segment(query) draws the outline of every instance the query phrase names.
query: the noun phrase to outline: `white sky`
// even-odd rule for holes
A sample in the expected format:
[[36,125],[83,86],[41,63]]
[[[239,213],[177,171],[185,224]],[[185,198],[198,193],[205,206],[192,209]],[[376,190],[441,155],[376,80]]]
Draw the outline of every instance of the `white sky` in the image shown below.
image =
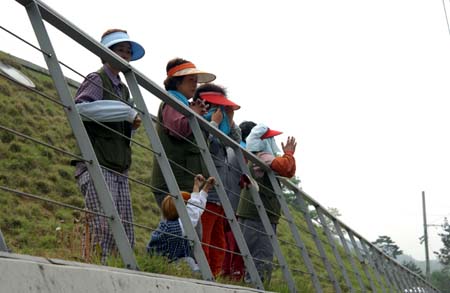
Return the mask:
[[[123,1],[71,1],[45,0],[48,5],[97,40],[107,28],[126,28],[131,37],[146,47],[147,55],[132,65],[162,87],[167,61],[177,56],[195,62],[198,68],[215,73],[218,77],[216,82],[228,88],[230,98],[243,107],[236,114],[235,121],[251,120],[264,123],[287,134],[278,139],[279,143],[289,135],[295,136],[299,142],[296,154],[298,175],[301,179],[303,190],[325,206],[338,208],[342,215],[341,220],[370,241],[374,241],[379,235],[389,235],[406,254],[424,260],[424,248],[417,239],[423,234],[423,223],[421,191],[426,191],[428,224],[442,224],[444,216],[450,216],[450,117],[449,113],[450,41],[442,0],[402,0],[242,1],[233,0],[225,1],[144,1],[133,0]],[[47,25],[59,60],[73,67],[85,75],[99,67],[100,63],[97,57]],[[0,5],[2,15],[0,25],[33,43],[37,42],[23,6],[12,0],[4,1]],[[46,67],[42,55],[0,29],[1,50]],[[437,234],[442,229],[429,228],[430,254],[443,246]],[[149,109],[154,114],[159,101],[149,98]],[[79,77],[67,72],[68,76],[80,81]]]

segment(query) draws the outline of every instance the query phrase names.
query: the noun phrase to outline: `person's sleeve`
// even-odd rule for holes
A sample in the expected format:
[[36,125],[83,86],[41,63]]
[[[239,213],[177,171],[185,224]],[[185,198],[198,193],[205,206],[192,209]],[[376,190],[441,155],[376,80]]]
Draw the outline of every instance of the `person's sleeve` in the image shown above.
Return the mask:
[[292,153],[288,152],[283,155],[284,156],[274,158],[271,164],[270,165],[271,169],[275,171],[279,175],[285,177],[290,178],[294,176],[296,171],[296,163]]
[[92,102],[95,101],[102,100],[103,96],[102,80],[98,73],[94,72],[89,74],[80,86],[76,93],[75,102],[76,103]]
[[233,127],[231,129],[230,135],[229,135],[232,139],[238,143],[240,143],[242,139],[241,128],[240,130],[239,126],[235,123]]
[[132,123],[136,117],[137,111],[128,105],[120,101],[112,100],[98,100],[100,101],[88,102],[76,104],[76,108],[81,116],[83,121],[88,121],[93,120],[101,122],[114,122],[127,121]]
[[[202,190],[202,191],[198,192],[195,192],[191,193],[191,196],[186,205],[187,212],[193,226],[196,227],[204,210],[206,205],[206,201],[207,193]],[[185,231],[182,223],[180,218],[179,217],[179,221],[181,228],[183,237],[185,235]]]
[[188,118],[179,112],[169,105],[165,105],[162,112],[162,118],[164,125],[168,130],[170,135],[179,138],[180,136],[184,137],[188,137],[192,132],[191,127],[190,129]]

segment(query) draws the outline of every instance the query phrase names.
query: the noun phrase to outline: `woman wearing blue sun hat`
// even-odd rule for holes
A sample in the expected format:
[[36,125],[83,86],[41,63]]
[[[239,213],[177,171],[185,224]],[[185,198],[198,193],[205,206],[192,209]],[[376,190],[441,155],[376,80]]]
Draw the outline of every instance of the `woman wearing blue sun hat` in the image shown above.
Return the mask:
[[[113,198],[118,212],[121,219],[126,221],[124,225],[127,236],[131,245],[134,246],[134,230],[132,225],[127,223],[133,223],[133,216],[128,179],[120,174],[127,176],[131,163],[131,153],[130,140],[132,132],[140,126],[141,120],[136,110],[130,106],[131,101],[130,92],[119,76],[120,70],[102,59],[103,66],[97,71],[89,74],[80,86],[76,94],[75,102],[82,119],[100,165],[107,168],[102,168],[103,175]],[[83,253],[85,258],[89,258],[90,251],[100,246],[102,263],[106,262],[106,258],[115,247],[115,242],[106,218],[98,216],[90,216],[87,220],[89,229],[83,240]],[[127,31],[119,29],[109,29],[102,35],[101,44],[108,48],[128,62],[138,60],[144,56],[145,50],[140,44],[130,39]],[[85,198],[85,205],[88,210],[103,213],[98,197],[89,173],[84,162],[76,162],[76,169],[75,176],[82,193]]]

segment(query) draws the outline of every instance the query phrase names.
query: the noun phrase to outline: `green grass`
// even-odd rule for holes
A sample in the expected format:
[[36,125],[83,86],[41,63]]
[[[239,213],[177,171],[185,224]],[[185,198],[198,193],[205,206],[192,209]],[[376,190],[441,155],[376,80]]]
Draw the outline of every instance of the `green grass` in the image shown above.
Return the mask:
[[[81,261],[81,239],[84,226],[82,212],[31,199],[0,190],[0,228],[6,238],[7,244],[14,252],[39,256]],[[81,208],[84,208],[84,201],[74,178],[74,168],[70,164],[71,157],[15,135],[0,128],[0,186],[34,194]],[[0,126],[9,128],[72,153],[77,153],[76,142],[60,105],[53,103],[30,91],[0,76]],[[158,273],[191,278],[199,278],[202,276],[192,274],[185,263],[168,263],[165,258],[148,256],[145,249],[151,230],[135,227],[136,241],[135,254],[140,269],[147,272]],[[159,220],[159,211],[150,188],[130,181],[135,223],[155,228]],[[152,165],[152,153],[148,150],[133,144],[133,163],[129,176],[149,185]],[[50,77],[26,68],[15,61],[10,55],[0,52],[0,60],[25,72],[36,85],[37,89],[45,94],[58,99]],[[333,292],[333,287],[325,280],[328,278],[311,235],[300,230],[301,235],[310,254],[313,264],[321,279],[321,284],[325,292]],[[298,248],[282,243],[282,249],[290,268],[307,272]],[[308,274],[293,273],[298,292],[315,292]],[[289,292],[280,270],[275,269],[271,284],[267,284],[266,289],[279,292]],[[286,222],[281,221],[278,230],[279,239],[293,243],[294,241]],[[340,253],[348,270],[353,285],[358,288],[358,283],[351,271],[351,266],[343,250],[339,247]],[[144,145],[151,146],[141,127],[134,138]],[[296,225],[302,227],[308,227],[300,213],[292,209]],[[108,265],[122,267],[121,257],[111,256],[108,260]],[[346,288],[342,273],[334,267],[333,269],[344,291]],[[330,245],[325,245],[326,254],[332,262],[336,264]],[[241,285],[245,284],[218,278],[219,282]],[[322,230],[318,229],[319,238],[324,242],[328,242]],[[94,256],[90,262],[99,264],[99,258]],[[364,275],[360,263],[355,259],[361,274]],[[364,284],[369,288],[368,280],[364,277]],[[77,89],[71,88],[72,94]]]

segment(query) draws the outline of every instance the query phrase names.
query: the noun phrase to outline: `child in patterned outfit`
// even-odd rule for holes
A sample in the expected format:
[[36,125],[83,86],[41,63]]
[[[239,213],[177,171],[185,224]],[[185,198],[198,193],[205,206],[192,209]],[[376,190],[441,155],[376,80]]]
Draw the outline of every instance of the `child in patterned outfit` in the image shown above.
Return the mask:
[[[183,259],[189,264],[193,271],[199,271],[198,266],[190,255],[190,242],[183,237],[186,235],[181,221],[175,206],[175,201],[172,196],[167,195],[162,202],[161,208],[163,214],[163,218],[160,222],[157,229],[151,234],[151,238],[147,246],[147,251],[151,254],[156,254],[166,256],[171,261]],[[181,193],[186,203],[187,212],[194,227],[197,225],[204,210],[209,189],[215,184],[215,177],[210,177],[206,180],[201,174],[194,176],[194,184],[192,193],[184,192]],[[205,184],[200,192],[200,186],[204,183]]]

